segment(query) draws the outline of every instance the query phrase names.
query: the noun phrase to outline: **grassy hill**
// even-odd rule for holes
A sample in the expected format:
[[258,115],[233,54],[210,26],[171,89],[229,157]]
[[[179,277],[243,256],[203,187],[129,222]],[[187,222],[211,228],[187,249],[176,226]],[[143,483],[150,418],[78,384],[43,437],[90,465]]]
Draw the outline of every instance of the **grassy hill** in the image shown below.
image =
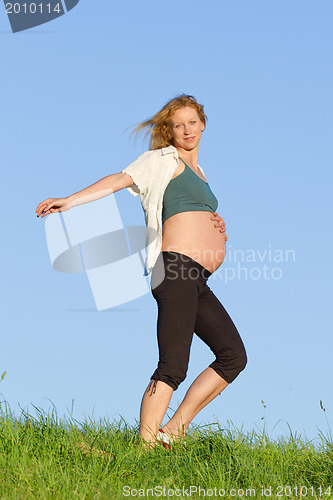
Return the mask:
[[60,420],[54,411],[49,415],[35,407],[36,417],[23,412],[19,418],[12,415],[3,403],[0,415],[0,496],[2,500],[39,498],[75,499],[172,498],[285,498],[328,499],[333,498],[333,448],[332,439],[320,433],[316,443],[307,442],[291,434],[288,439],[272,440],[265,434],[252,433],[244,434],[240,431],[213,427],[191,428],[186,438],[186,446],[178,444],[170,451],[159,445],[146,452],[137,446],[138,428],[131,428],[122,421],[111,423],[107,421],[81,423],[74,420]]

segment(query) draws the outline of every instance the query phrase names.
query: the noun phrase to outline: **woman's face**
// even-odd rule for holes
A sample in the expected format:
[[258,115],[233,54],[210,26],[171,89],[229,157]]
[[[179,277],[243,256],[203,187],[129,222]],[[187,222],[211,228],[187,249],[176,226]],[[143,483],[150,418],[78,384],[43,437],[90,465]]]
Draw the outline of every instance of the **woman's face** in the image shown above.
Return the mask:
[[175,111],[171,118],[170,122],[169,133],[174,147],[189,150],[195,149],[199,144],[202,132],[204,129],[204,125],[200,120],[196,110],[191,107],[184,107],[186,108],[181,108]]

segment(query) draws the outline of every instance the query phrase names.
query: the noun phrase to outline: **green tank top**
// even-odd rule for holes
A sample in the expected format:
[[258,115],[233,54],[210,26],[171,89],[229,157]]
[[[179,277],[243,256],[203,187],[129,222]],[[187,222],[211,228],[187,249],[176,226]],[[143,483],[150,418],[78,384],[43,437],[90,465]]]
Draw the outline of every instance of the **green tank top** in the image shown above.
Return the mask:
[[190,211],[203,211],[216,212],[218,202],[210,188],[209,184],[203,180],[182,160],[185,165],[185,168],[183,172],[175,178],[171,179],[164,193],[162,212],[162,225],[165,220],[178,213]]

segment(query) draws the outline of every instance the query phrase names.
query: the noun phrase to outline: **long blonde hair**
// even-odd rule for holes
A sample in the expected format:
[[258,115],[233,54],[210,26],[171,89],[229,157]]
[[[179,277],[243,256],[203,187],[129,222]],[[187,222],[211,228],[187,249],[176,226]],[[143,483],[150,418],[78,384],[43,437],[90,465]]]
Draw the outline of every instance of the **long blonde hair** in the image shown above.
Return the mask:
[[165,104],[163,108],[152,117],[138,124],[132,132],[136,135],[144,129],[147,129],[145,137],[151,133],[149,150],[154,150],[166,147],[172,144],[172,140],[169,135],[169,131],[170,121],[172,116],[176,110],[186,107],[191,107],[196,110],[200,120],[205,126],[207,118],[205,114],[203,105],[200,105],[192,95],[181,94]]

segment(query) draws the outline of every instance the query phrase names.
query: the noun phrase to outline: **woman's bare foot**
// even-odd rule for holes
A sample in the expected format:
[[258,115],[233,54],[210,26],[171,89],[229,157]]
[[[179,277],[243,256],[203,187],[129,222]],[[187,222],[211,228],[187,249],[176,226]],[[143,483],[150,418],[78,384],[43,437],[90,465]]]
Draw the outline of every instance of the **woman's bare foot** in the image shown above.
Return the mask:
[[154,441],[149,442],[145,440],[140,436],[139,437],[137,444],[137,449],[139,449],[145,452],[152,450],[156,446],[162,446],[165,448],[171,449],[171,446],[165,442],[157,438],[160,436],[156,436]]
[[153,449],[156,445],[157,443],[153,441],[149,442],[145,440],[140,436],[137,442],[137,449],[142,451],[146,452]]
[[80,442],[82,443],[76,443],[76,446],[80,447],[80,450],[85,454],[92,453],[99,457],[106,458],[111,458],[111,455],[102,450],[98,450],[93,447],[92,447],[85,442]]

